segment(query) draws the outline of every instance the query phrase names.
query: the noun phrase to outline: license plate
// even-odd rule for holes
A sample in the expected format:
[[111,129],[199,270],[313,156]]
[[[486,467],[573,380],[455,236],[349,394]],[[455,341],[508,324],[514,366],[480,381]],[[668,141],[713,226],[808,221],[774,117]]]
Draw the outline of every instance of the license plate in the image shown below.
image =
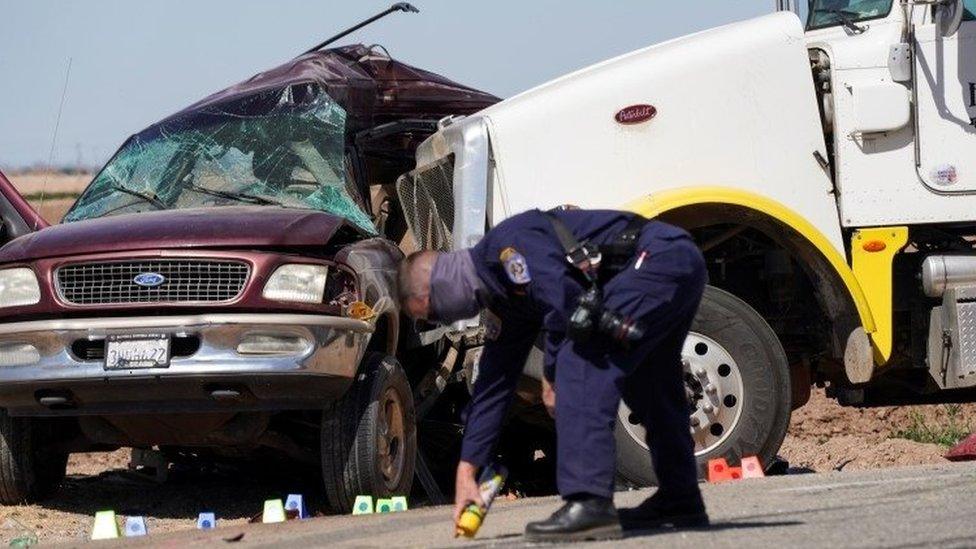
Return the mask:
[[168,367],[170,360],[170,336],[166,334],[146,334],[142,335],[115,335],[109,336],[106,342],[105,369],[110,370]]

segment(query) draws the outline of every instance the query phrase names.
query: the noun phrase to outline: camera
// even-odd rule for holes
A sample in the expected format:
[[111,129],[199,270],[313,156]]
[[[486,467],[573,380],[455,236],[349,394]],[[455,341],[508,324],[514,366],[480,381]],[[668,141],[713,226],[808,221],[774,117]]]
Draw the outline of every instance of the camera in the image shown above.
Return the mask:
[[579,299],[576,308],[570,317],[567,335],[572,341],[588,341],[594,333],[600,333],[621,344],[626,344],[643,339],[645,332],[644,327],[638,322],[615,313],[604,308],[602,294],[599,288],[595,284],[582,294]]

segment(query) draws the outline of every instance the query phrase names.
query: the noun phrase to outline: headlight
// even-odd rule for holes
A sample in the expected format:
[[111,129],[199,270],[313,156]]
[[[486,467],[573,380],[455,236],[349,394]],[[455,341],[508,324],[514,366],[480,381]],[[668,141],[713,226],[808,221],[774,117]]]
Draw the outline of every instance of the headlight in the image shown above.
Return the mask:
[[0,307],[12,307],[38,304],[40,300],[40,288],[34,272],[29,268],[14,268],[12,269],[0,270]]
[[321,303],[323,300],[328,271],[328,267],[321,265],[293,264],[287,264],[277,268],[266,284],[263,291],[263,297],[269,300],[308,303]]

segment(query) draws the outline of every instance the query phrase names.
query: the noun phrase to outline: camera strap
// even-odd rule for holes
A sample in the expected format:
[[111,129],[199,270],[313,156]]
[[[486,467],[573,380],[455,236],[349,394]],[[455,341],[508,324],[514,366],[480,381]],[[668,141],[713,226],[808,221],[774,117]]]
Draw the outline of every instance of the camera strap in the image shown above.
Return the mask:
[[580,242],[566,225],[551,211],[542,212],[548,219],[564,251],[566,260],[580,271],[591,284],[596,285],[598,278],[599,267],[603,257],[595,246],[589,246],[587,241]]
[[605,264],[608,270],[615,274],[624,268],[635,255],[638,241],[642,230],[649,220],[639,215],[634,215],[628,222],[624,229],[609,243],[599,248],[590,244],[586,241],[580,242],[562,220],[551,211],[543,212],[550,222],[558,240],[563,248],[567,261],[579,270],[591,283],[596,284],[599,278],[599,272],[601,264]]

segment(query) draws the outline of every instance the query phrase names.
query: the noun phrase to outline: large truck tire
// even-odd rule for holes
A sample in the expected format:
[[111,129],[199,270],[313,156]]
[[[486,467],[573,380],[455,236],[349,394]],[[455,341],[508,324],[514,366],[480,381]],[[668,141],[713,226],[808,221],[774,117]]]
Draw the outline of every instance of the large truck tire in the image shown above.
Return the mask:
[[10,417],[5,410],[0,410],[0,503],[7,505],[15,505],[35,502],[50,496],[58,489],[65,477],[68,454],[50,450],[54,443],[48,424],[31,418],[18,418]]
[[[686,385],[700,477],[704,476],[708,460],[723,457],[735,466],[743,456],[758,456],[762,464],[769,464],[779,450],[789,424],[791,409],[791,386],[787,357],[776,335],[762,317],[742,300],[720,289],[707,286],[701,305],[683,349]],[[657,480],[644,439],[645,430],[622,404],[615,429],[618,476],[626,483],[638,486],[656,486]]]
[[376,497],[387,497],[397,495],[409,496],[413,480],[417,448],[416,419],[411,388],[405,372],[397,360],[379,353],[370,353],[364,359],[356,379],[344,397],[325,410],[322,423],[321,440],[322,470],[327,503],[331,511],[345,514],[351,511],[356,496],[364,494]]

